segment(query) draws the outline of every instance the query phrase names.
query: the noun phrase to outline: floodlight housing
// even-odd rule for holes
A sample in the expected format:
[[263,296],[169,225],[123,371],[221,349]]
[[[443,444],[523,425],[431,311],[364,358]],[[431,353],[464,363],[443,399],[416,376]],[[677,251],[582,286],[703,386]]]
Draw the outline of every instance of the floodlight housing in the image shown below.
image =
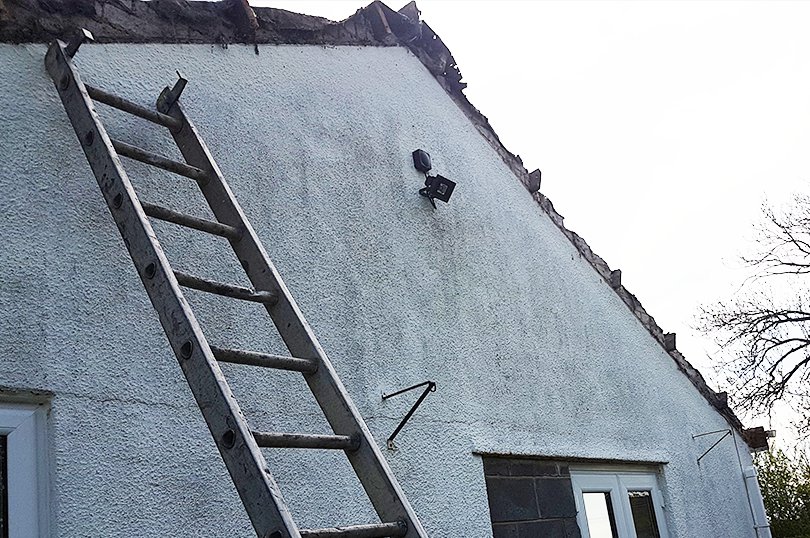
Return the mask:
[[456,185],[456,183],[440,175],[435,176],[426,176],[425,187],[419,190],[419,194],[428,198],[435,209],[434,198],[447,203],[448,203]]

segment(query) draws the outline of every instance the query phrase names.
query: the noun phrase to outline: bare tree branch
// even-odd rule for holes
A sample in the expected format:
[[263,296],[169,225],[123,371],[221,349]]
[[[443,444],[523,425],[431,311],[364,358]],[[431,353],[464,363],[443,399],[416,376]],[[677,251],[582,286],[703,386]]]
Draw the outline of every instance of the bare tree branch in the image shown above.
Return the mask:
[[726,374],[734,401],[745,410],[761,413],[770,411],[776,402],[785,401],[802,414],[804,431],[810,434],[810,281],[804,282],[802,277],[810,273],[810,196],[797,195],[789,211],[778,212],[767,206],[763,206],[764,220],[758,231],[756,246],[759,251],[743,259],[754,271],[754,276],[746,281],[741,292],[733,300],[721,302],[703,309],[699,317],[701,330],[715,338],[721,350],[720,368]]

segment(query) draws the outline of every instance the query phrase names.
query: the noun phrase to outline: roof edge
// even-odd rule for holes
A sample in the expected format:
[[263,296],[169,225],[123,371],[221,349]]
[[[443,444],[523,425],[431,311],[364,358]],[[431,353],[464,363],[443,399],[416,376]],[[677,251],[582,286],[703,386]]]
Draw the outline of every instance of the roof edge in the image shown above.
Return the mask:
[[47,43],[57,39],[68,40],[79,27],[92,31],[96,41],[102,43],[162,43],[216,44],[226,47],[230,44],[308,44],[331,45],[397,45],[395,41],[384,43],[377,40],[371,26],[359,12],[344,21],[336,22],[320,17],[299,14],[277,8],[261,7],[252,8],[246,0],[227,0],[205,1],[170,0],[0,0],[0,43]]
[[[531,193],[535,201],[573,245],[579,253],[596,271],[615,292],[653,338],[673,360],[681,371],[715,410],[735,429],[746,442],[751,450],[762,450],[761,440],[752,434],[757,428],[747,429],[729,406],[727,393],[713,390],[699,371],[675,347],[675,333],[665,333],[643,306],[634,294],[621,284],[621,271],[611,269],[607,262],[593,251],[584,239],[564,225],[564,217],[557,212],[550,199],[538,191],[539,186],[519,157],[505,147],[485,116],[469,101],[462,91],[467,85],[461,81],[461,73],[450,51],[435,32],[426,23],[411,18],[404,14],[419,13],[413,1],[396,13],[380,1],[376,0],[365,9],[366,17],[372,19],[376,11],[382,20],[373,27],[384,27],[399,38],[400,44],[409,48],[422,62],[502,159],[507,166]],[[397,33],[399,27],[409,28],[402,36]]]

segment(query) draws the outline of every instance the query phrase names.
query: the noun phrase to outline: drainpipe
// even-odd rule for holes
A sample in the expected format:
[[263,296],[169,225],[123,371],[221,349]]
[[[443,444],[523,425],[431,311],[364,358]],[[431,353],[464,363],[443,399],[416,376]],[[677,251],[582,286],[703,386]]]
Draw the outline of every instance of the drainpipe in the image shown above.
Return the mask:
[[766,513],[763,499],[757,477],[757,470],[752,466],[744,467],[743,474],[749,501],[754,519],[754,526],[757,538],[772,538],[771,532]]
[[740,468],[742,472],[748,503],[752,514],[755,532],[757,538],[772,538],[770,527],[766,513],[763,499],[757,477],[757,471],[753,465],[745,466],[743,464],[736,435],[732,436]]

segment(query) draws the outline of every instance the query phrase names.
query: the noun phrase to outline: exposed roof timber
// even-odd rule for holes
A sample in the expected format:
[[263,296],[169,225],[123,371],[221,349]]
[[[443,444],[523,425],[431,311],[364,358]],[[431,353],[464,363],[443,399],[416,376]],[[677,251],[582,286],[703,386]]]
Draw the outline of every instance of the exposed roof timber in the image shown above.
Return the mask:
[[[67,39],[79,26],[91,30],[98,42],[137,43],[208,43],[226,46],[230,43],[404,46],[413,52],[432,74],[522,183],[532,192],[533,181],[519,156],[506,149],[484,115],[471,104],[462,91],[466,87],[451,52],[429,25],[419,19],[419,11],[413,1],[397,12],[377,0],[345,20],[338,22],[273,8],[250,7],[246,0],[223,0],[211,2],[174,0],[0,0],[0,43],[47,42],[55,38]],[[726,394],[713,391],[701,375],[675,347],[674,338],[666,336],[635,296],[622,285],[620,270],[612,271],[608,264],[594,252],[579,235],[565,227],[564,220],[547,197],[534,191],[533,198],[580,253],[605,280],[704,397],[743,437],[754,450],[762,443],[754,438],[728,406]]]

